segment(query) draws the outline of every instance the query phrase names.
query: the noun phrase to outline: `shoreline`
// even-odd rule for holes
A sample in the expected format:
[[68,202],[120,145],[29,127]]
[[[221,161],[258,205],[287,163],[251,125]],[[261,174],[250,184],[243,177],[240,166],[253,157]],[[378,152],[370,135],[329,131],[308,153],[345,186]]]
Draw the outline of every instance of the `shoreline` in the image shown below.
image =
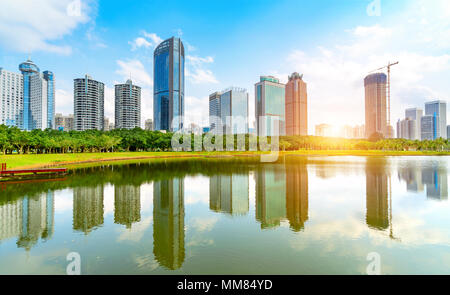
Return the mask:
[[[263,152],[225,152],[127,152],[105,153],[90,153],[68,154],[42,154],[0,155],[0,163],[7,163],[7,169],[27,169],[47,167],[73,166],[109,162],[115,162],[133,160],[133,161],[159,159],[181,159],[212,158],[217,159],[224,158],[255,157],[266,153]],[[297,151],[278,152],[280,156],[288,155],[301,156],[321,156],[325,157],[344,156],[361,156],[365,157],[374,156],[449,156],[450,152],[436,152],[406,151],[350,150],[303,150]]]

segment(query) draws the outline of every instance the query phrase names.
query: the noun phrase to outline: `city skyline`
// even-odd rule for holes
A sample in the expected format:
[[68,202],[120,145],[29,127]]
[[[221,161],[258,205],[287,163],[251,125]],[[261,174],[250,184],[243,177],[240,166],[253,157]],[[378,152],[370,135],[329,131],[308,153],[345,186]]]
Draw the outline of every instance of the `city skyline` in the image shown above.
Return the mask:
[[[250,1],[241,7],[241,14],[231,15],[231,7],[220,2],[205,5],[177,3],[161,5],[157,3],[136,3],[141,8],[138,13],[150,13],[149,17],[128,19],[136,10],[136,6],[126,7],[119,14],[113,13],[114,1],[83,1],[82,15],[58,28],[59,37],[56,41],[54,35],[39,34],[25,47],[8,32],[0,29],[0,43],[1,67],[12,71],[30,52],[34,61],[53,70],[57,77],[56,92],[57,99],[56,112],[69,114],[72,103],[71,79],[88,73],[105,83],[105,115],[113,120],[114,84],[130,78],[143,88],[142,121],[151,117],[153,94],[152,51],[164,37],[181,36],[186,44],[186,114],[208,114],[208,95],[216,89],[223,89],[231,85],[237,85],[249,89],[250,109],[253,113],[253,81],[261,75],[274,75],[286,83],[289,73],[296,71],[304,73],[307,78],[309,91],[309,134],[313,134],[314,126],[320,123],[358,125],[364,121],[363,115],[353,110],[364,110],[363,89],[359,81],[372,69],[380,66],[390,60],[400,60],[401,64],[392,72],[392,124],[402,117],[404,108],[422,105],[424,101],[437,99],[448,100],[449,87],[444,78],[449,72],[448,41],[432,28],[446,27],[449,13],[444,1],[428,2],[417,0],[409,1],[382,2],[382,13],[380,17],[367,15],[366,8],[370,1],[331,3],[302,3],[298,1],[282,1],[270,5]],[[220,9],[232,18],[234,25],[222,26],[222,22],[210,24],[208,34],[202,29],[207,17],[197,11]],[[3,1],[8,15],[1,19],[7,26],[14,18],[16,23],[27,25],[29,32],[39,31],[39,24],[30,23],[18,14],[19,8],[10,1]],[[295,36],[294,31],[279,34],[280,28],[296,26],[304,28],[301,36]],[[221,46],[221,42],[208,42],[218,33],[235,46]],[[262,34],[256,25],[261,18],[268,19],[267,30]],[[53,4],[44,3],[36,12],[38,16]],[[335,110],[344,114],[346,122],[340,122]],[[294,11],[299,11],[304,17],[293,18]],[[55,14],[66,14],[65,10],[57,8]],[[155,5],[162,8],[157,12],[150,8]],[[122,34],[125,20],[127,34]],[[244,69],[236,72],[237,64]],[[319,113],[323,103],[327,106]],[[42,21],[51,23],[54,18]],[[254,116],[251,112],[248,117],[253,120]],[[277,17],[287,12],[284,18]],[[173,19],[169,23],[163,19]],[[258,50],[250,50],[256,46]]]

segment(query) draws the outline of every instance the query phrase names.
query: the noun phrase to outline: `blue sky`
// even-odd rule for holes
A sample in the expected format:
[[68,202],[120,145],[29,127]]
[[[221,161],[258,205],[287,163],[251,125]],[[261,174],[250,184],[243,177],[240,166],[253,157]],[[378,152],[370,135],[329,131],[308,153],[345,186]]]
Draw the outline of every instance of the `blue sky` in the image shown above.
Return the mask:
[[[450,97],[449,75],[450,71],[450,8],[445,0],[390,0],[380,0],[380,16],[371,16],[366,9],[373,0],[311,1],[292,0],[194,1],[40,0],[2,0],[0,4],[0,67],[17,72],[18,65],[31,53],[32,60],[43,70],[53,70],[57,79],[57,112],[73,113],[73,79],[88,74],[106,84],[106,115],[113,120],[114,104],[113,83],[123,82],[130,77],[143,88],[143,120],[152,116],[153,51],[158,42],[172,36],[181,36],[186,48],[186,114],[194,121],[199,122],[208,115],[208,94],[232,86],[247,88],[250,96],[251,118],[253,120],[254,86],[260,75],[272,74],[285,81],[288,74],[297,71],[304,74],[304,80],[308,83],[309,107],[309,132],[313,133],[314,125],[321,123],[357,125],[364,122],[364,104],[363,79],[368,72],[391,61],[399,60],[400,64],[393,69],[392,122],[402,117],[405,107],[415,106],[422,107],[425,101],[437,98],[446,99]],[[80,10],[76,9],[77,2],[81,3]]]

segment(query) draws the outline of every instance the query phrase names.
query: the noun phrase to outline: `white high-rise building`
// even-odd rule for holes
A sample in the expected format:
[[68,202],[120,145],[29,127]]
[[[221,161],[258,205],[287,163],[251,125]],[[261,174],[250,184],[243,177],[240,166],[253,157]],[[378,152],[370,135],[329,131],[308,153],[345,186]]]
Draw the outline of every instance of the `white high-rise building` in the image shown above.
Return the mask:
[[414,125],[414,133],[411,132],[409,139],[414,140],[420,140],[421,138],[421,118],[423,115],[423,110],[418,108],[410,108],[405,110],[405,119],[409,119],[415,122],[408,123]]
[[18,73],[11,72],[0,68],[0,124],[10,126],[19,126],[20,113],[23,107],[23,75]]
[[141,87],[134,85],[130,79],[125,84],[121,84],[115,85],[115,128],[120,129],[133,129],[137,127],[141,127]]
[[90,76],[86,75],[85,78],[74,79],[74,129],[78,131],[90,130],[91,129],[104,130],[104,83],[93,80]]

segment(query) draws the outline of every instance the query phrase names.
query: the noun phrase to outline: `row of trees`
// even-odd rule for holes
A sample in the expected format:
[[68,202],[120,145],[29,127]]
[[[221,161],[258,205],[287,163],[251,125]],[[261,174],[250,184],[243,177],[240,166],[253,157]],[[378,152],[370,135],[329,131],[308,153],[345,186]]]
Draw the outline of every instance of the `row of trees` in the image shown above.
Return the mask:
[[[148,131],[137,128],[132,130],[118,129],[105,132],[96,130],[64,132],[50,129],[44,130],[22,131],[15,127],[0,126],[0,152],[4,154],[17,153],[21,154],[28,153],[72,153],[95,152],[136,151],[172,151],[172,141],[173,133],[164,133],[157,131]],[[431,151],[450,151],[450,142],[445,139],[439,139],[432,141],[415,141],[402,139],[358,140],[335,138],[328,138],[309,136],[286,136],[279,139],[280,150],[288,151],[303,150],[386,150],[403,151],[408,150]],[[245,149],[249,150],[251,140],[250,135],[245,135]],[[191,145],[194,150],[194,135],[191,135]],[[237,136],[235,136],[233,145],[237,150]],[[226,135],[223,139],[224,150],[226,148]]]

